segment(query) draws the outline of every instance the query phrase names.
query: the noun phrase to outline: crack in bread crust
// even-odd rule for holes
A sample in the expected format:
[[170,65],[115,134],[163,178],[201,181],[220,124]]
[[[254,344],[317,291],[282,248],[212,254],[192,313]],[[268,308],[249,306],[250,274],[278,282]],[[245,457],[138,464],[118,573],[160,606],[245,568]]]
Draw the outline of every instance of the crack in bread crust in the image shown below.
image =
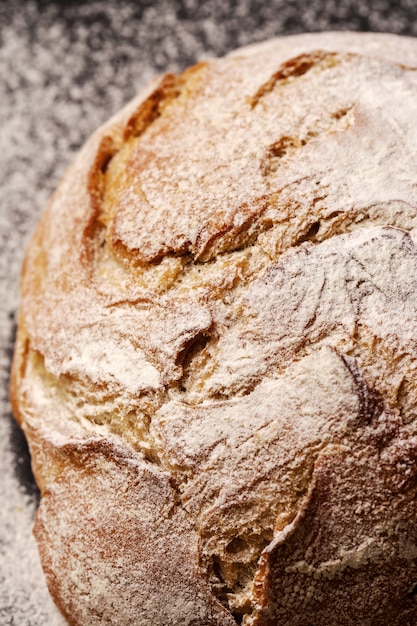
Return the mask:
[[259,88],[255,95],[251,97],[250,102],[252,108],[256,107],[265,95],[273,91],[277,84],[281,84],[302,76],[314,68],[322,71],[327,68],[333,67],[338,64],[339,56],[335,53],[331,53],[319,50],[307,54],[302,54],[284,63],[271,77],[268,81]]

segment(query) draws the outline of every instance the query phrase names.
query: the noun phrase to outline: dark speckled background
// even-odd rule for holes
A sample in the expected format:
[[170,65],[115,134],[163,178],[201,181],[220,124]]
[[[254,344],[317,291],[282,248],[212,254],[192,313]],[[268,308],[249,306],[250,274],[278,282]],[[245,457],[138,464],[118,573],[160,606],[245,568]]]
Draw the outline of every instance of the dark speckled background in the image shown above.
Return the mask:
[[177,71],[204,57],[221,55],[236,47],[275,36],[305,31],[342,30],[382,31],[417,36],[417,5],[414,0],[364,2],[360,0],[295,0],[288,2],[280,0],[208,0],[202,3],[191,0],[167,0],[134,2],[82,1],[57,2],[16,0],[5,2],[0,0],[0,366],[0,626],[57,626],[62,623],[46,591],[31,530],[39,497],[30,469],[28,450],[23,436],[11,417],[7,390],[18,299],[18,279],[25,246],[46,200],[76,152],[93,129],[116,111],[156,74],[166,70]]

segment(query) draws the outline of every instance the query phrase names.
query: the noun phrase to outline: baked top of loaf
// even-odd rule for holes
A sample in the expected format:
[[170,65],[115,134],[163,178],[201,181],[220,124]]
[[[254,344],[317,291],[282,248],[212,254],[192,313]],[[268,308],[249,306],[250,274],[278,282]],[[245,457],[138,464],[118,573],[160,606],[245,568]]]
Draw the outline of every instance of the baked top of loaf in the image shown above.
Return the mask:
[[93,135],[67,173],[45,211],[29,247],[22,275],[22,301],[12,380],[13,409],[27,435],[42,499],[35,529],[44,568],[53,597],[70,624],[211,625],[415,625],[417,572],[416,477],[417,251],[414,234],[417,223],[417,124],[417,41],[391,35],[324,33],[284,38],[242,49],[224,58],[200,63],[178,76],[166,74]]

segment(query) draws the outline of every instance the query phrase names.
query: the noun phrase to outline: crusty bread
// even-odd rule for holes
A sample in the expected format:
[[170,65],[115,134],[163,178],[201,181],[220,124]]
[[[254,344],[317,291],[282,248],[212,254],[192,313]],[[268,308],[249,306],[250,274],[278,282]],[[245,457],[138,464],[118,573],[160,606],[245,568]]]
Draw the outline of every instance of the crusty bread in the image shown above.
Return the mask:
[[45,211],[29,247],[23,270],[22,300],[11,387],[14,411],[28,439],[42,499],[34,528],[50,592],[71,625],[168,626],[415,626],[417,622],[417,249],[413,237],[417,222],[417,40],[385,35],[330,33],[286,37],[239,50],[225,58],[201,63],[178,76],[167,74],[93,135],[67,173]]

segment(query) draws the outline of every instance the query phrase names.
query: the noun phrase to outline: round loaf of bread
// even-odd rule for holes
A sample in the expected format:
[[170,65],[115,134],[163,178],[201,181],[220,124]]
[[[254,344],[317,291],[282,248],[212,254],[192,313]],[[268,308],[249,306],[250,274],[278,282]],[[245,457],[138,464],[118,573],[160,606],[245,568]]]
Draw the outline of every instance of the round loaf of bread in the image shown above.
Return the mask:
[[241,49],[222,59],[202,62],[179,75],[164,75],[92,136],[68,171],[44,213],[28,249],[22,277],[22,300],[11,387],[15,414],[27,436],[42,497],[35,527],[42,563],[53,599],[72,626],[416,626],[417,614],[417,41],[392,35],[325,33],[283,38]]

